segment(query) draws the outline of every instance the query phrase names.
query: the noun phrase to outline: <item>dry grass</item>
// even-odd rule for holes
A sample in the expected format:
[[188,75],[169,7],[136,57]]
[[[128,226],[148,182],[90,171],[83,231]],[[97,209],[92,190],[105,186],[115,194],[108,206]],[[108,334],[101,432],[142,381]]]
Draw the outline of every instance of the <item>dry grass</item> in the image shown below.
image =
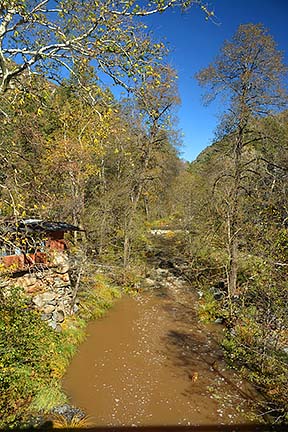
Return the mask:
[[87,428],[93,426],[93,424],[92,420],[89,416],[79,417],[77,414],[73,416],[71,420],[67,419],[64,415],[57,415],[53,416],[52,420],[53,424],[53,428],[57,428],[61,429],[68,428]]

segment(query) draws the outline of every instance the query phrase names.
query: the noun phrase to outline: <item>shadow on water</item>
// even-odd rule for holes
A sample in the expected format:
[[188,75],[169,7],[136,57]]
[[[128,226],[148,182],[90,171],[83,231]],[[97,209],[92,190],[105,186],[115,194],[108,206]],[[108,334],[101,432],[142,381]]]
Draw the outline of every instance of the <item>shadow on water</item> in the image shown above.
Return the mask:
[[[191,388],[185,391],[186,395],[190,393],[195,394],[197,391],[197,387],[198,371],[201,370],[201,374],[205,376],[206,384],[209,379],[209,375],[213,373],[213,382],[215,379],[215,374],[226,384],[238,392],[241,397],[247,400],[255,400],[255,392],[251,389],[242,390],[228,375],[227,372],[222,372],[220,366],[224,361],[222,352],[216,347],[211,348],[211,344],[206,344],[201,340],[202,338],[194,334],[192,335],[182,332],[174,331],[171,330],[166,336],[166,346],[169,358],[173,361],[173,365],[181,369],[187,376],[191,382]],[[203,381],[198,389],[201,393],[203,388]]]
[[[235,374],[226,368],[223,352],[219,343],[222,337],[222,326],[210,324],[205,326],[200,323],[193,303],[194,294],[191,294],[191,302],[192,306],[180,303],[176,303],[167,298],[168,301],[164,304],[163,308],[169,315],[173,322],[179,324],[176,330],[172,329],[167,332],[163,338],[163,344],[165,348],[165,354],[169,360],[172,367],[177,367],[191,382],[190,388],[185,390],[185,395],[199,393],[203,393],[203,386],[209,388],[209,384],[215,383],[215,376],[226,386],[236,391],[240,396],[248,401],[254,401],[257,397],[256,390],[247,384],[243,390],[235,381]],[[201,382],[198,382],[198,370],[202,377]]]
[[[168,298],[171,302],[163,305],[163,309],[168,313],[173,320],[175,322],[179,322],[177,323],[192,325],[198,328],[199,328],[198,322],[197,315],[195,308],[185,304],[175,302],[172,298],[167,295],[167,300]],[[191,295],[191,299],[192,305],[195,301],[194,299]]]

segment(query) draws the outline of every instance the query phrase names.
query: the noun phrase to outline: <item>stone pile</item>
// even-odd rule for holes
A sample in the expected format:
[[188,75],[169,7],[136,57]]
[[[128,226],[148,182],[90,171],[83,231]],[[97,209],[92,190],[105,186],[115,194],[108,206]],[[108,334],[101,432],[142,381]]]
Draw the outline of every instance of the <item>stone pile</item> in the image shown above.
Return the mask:
[[6,291],[11,285],[22,287],[25,293],[30,297],[34,307],[41,312],[41,319],[54,329],[60,331],[62,323],[67,315],[71,315],[77,311],[77,305],[74,306],[73,291],[69,274],[69,269],[68,257],[63,253],[57,253],[53,260],[53,266],[46,268],[34,268],[24,275],[6,279]]

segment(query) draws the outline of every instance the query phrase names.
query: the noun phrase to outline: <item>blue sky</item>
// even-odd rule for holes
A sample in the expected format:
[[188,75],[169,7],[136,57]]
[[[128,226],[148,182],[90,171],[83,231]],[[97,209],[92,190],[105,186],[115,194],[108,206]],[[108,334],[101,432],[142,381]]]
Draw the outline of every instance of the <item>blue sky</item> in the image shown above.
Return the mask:
[[171,52],[169,57],[171,65],[178,71],[179,79],[178,83],[182,105],[178,113],[179,126],[184,135],[183,139],[182,158],[188,160],[194,160],[197,156],[206,146],[211,144],[221,111],[219,104],[215,103],[207,108],[202,105],[201,96],[204,90],[199,87],[194,77],[194,74],[212,62],[225,40],[230,39],[240,24],[251,23],[263,23],[275,40],[280,50],[285,51],[285,62],[288,63],[287,53],[288,31],[288,0],[211,0],[209,4],[215,12],[220,25],[216,25],[206,20],[202,12],[194,6],[187,13],[182,13],[178,10],[172,10],[160,15],[149,17],[146,22],[152,30],[156,37],[169,44]]

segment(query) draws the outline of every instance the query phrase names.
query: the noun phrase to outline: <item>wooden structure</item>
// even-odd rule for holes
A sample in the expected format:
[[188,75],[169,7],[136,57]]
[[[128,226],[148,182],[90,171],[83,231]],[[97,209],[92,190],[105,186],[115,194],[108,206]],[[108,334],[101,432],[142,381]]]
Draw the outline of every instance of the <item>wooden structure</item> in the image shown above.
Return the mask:
[[49,264],[51,253],[53,251],[64,251],[68,248],[68,244],[64,237],[66,232],[82,231],[81,229],[73,225],[62,222],[45,221],[38,219],[26,219],[15,222],[16,221],[7,220],[0,223],[0,261],[6,268],[10,267],[16,271],[23,270],[38,264]]

